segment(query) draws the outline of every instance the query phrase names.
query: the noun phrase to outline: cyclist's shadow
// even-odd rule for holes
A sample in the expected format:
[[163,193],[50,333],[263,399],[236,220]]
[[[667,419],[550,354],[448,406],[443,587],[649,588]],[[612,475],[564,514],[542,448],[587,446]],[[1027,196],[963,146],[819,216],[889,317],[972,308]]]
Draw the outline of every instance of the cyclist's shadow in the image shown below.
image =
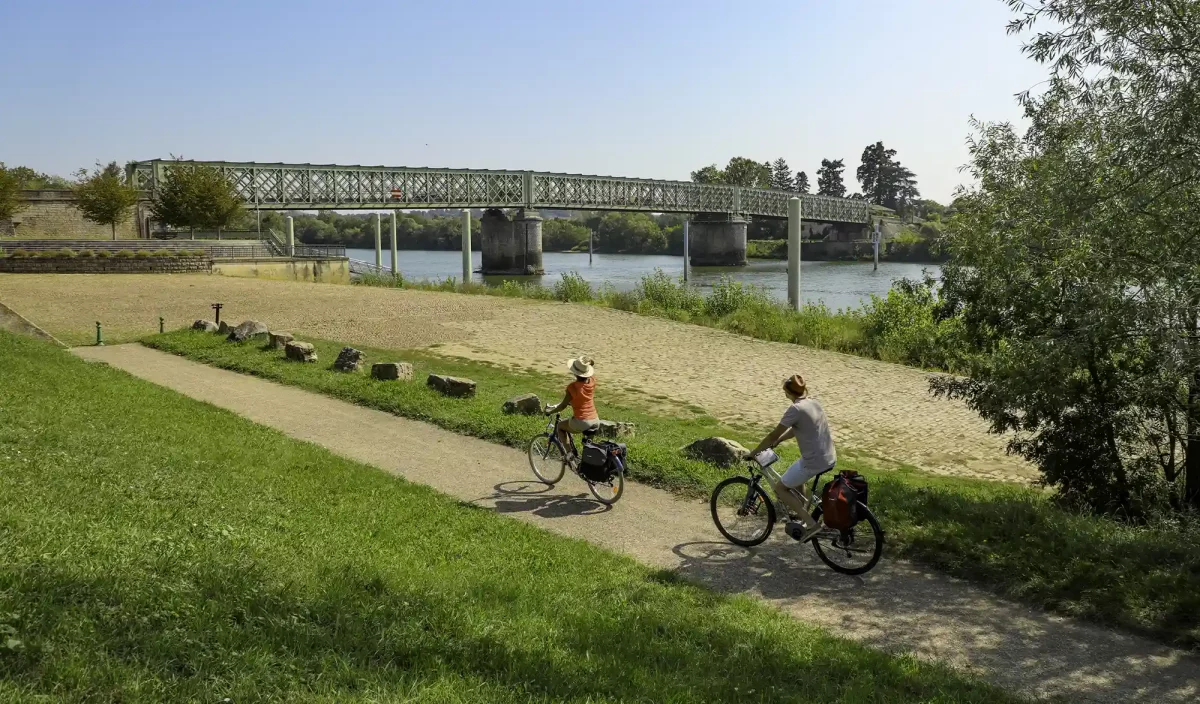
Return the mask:
[[713,585],[730,592],[756,592],[769,599],[784,599],[813,594],[839,594],[848,589],[862,589],[868,583],[860,576],[845,576],[832,571],[819,562],[808,545],[802,545],[786,539],[773,539],[762,545],[752,548],[742,548],[723,541],[695,541],[678,544],[671,549],[680,560],[676,569],[679,574]]
[[566,495],[559,493],[551,493],[555,488],[536,481],[523,480],[503,482],[494,486],[495,494],[480,500],[491,504],[497,513],[529,513],[544,518],[558,518],[570,516],[582,516],[602,514],[608,511],[613,507],[603,505],[587,494]]

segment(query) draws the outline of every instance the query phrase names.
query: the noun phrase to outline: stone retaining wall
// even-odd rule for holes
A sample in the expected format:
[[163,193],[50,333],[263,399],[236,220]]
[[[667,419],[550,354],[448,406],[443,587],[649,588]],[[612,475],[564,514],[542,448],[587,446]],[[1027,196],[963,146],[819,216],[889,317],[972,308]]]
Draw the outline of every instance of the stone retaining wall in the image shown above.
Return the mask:
[[174,257],[152,256],[150,257],[114,257],[106,258],[64,257],[0,257],[0,273],[185,273],[200,272],[209,273],[212,269],[212,260],[205,257]]
[[[29,190],[21,192],[25,206],[10,220],[0,220],[0,239],[16,237],[21,238],[94,240],[111,240],[113,235],[109,226],[96,224],[86,220],[76,206],[77,200],[73,192],[66,190]],[[142,217],[140,206],[126,221],[116,227],[116,239],[133,239],[139,236],[136,218]]]

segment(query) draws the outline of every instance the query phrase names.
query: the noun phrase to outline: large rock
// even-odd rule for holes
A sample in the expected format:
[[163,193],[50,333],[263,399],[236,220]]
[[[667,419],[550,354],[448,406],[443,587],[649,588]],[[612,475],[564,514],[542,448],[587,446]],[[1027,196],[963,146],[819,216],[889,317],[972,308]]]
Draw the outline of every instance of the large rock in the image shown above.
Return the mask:
[[221,321],[218,326],[217,333],[223,335],[227,335],[232,331],[232,327],[225,321]]
[[371,372],[372,377],[379,380],[402,380],[409,381],[413,379],[413,366],[409,363],[398,362],[400,363],[376,363],[372,365]]
[[749,450],[736,442],[722,437],[711,437],[698,440],[683,448],[682,452],[688,457],[709,462],[721,466],[734,466],[742,461]]
[[507,414],[536,415],[542,413],[542,404],[540,398],[535,394],[524,394],[509,399],[504,402],[502,406],[502,411]]
[[317,354],[313,345],[309,343],[293,341],[285,344],[284,350],[286,358],[293,361],[304,362],[317,362]]
[[234,342],[243,342],[253,337],[263,335],[267,335],[269,332],[267,325],[261,322],[252,320],[247,320],[231,330],[228,334],[227,339]]
[[636,429],[635,424],[627,422],[617,422],[605,420],[600,420],[598,426],[598,430],[597,434],[599,437],[616,439],[623,438],[633,438],[636,433]]
[[476,387],[476,382],[470,379],[439,375],[430,374],[427,380],[427,385],[431,387],[445,395],[455,397],[470,397],[475,395]]
[[211,321],[205,320],[196,320],[191,326],[193,330],[198,330],[210,333],[215,333],[219,329],[217,324]]
[[365,354],[359,350],[349,347],[345,347],[340,351],[338,356],[333,365],[334,370],[345,372],[356,372],[360,370],[365,361]]
[[271,332],[269,335],[269,342],[268,347],[273,350],[281,350],[285,349],[286,345],[294,340],[294,336],[292,334],[283,332]]

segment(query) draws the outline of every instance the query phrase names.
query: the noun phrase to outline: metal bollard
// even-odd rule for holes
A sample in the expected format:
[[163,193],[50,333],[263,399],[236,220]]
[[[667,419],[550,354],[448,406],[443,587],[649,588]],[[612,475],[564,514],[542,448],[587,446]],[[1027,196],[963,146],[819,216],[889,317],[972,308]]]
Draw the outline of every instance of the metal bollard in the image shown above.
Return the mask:
[[164,319],[161,315],[158,320],[159,320],[159,332],[160,334],[164,333]]
[[215,303],[211,305],[215,313],[215,322],[219,327],[220,321],[220,312],[224,304],[219,303]]
[[96,323],[96,346],[102,346],[103,344],[102,331],[101,324],[98,320]]

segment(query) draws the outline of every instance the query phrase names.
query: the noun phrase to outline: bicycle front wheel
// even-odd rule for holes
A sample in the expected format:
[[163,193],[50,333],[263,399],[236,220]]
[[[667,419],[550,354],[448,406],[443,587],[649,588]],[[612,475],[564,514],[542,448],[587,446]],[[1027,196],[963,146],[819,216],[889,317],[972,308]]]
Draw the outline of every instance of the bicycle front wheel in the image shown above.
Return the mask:
[[[882,554],[884,539],[883,532],[876,518],[866,505],[859,502],[857,509],[860,520],[852,529],[840,531],[824,527],[811,541],[819,558],[834,571],[848,575],[861,575],[872,569],[878,562]],[[819,506],[813,514],[815,520],[821,521],[822,511]]]
[[762,487],[741,476],[734,476],[723,481],[715,488],[710,500],[710,508],[713,521],[721,534],[732,543],[745,547],[752,547],[761,544],[770,535],[776,520],[775,508]]
[[549,485],[554,485],[564,477],[566,461],[560,446],[549,434],[541,434],[531,439],[528,451],[528,457],[530,466],[536,477],[543,482]]

